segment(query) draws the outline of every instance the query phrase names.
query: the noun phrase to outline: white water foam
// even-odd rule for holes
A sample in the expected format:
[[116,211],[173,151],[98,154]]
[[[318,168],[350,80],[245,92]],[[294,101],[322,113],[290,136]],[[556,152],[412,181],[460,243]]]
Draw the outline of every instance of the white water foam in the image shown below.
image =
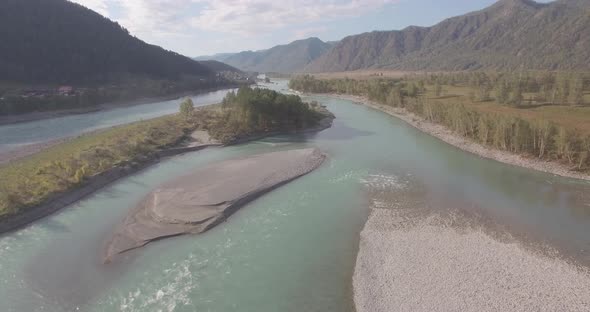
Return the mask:
[[366,175],[366,172],[354,171],[348,171],[330,179],[329,182],[337,184],[340,183],[347,181],[353,180],[357,180]]
[[132,312],[139,311],[155,311],[162,312],[166,311],[170,312],[174,311],[179,306],[188,306],[192,304],[190,295],[197,286],[193,277],[192,271],[196,265],[199,266],[199,263],[195,263],[195,256],[191,253],[188,258],[179,263],[174,263],[171,268],[163,270],[162,274],[163,278],[172,280],[170,283],[158,289],[149,291],[147,294],[141,293],[143,288],[145,293],[145,287],[139,288],[133,292],[130,292],[127,296],[123,298],[119,306],[120,311],[128,311]]
[[407,188],[407,182],[403,181],[397,176],[392,175],[376,174],[372,174],[365,178],[360,179],[360,182],[367,187],[372,189],[381,190],[389,190],[394,189],[401,190]]

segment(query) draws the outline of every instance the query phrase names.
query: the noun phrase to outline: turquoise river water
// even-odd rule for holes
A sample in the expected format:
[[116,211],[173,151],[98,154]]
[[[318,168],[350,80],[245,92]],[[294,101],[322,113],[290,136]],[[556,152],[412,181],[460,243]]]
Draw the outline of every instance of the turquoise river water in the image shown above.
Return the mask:
[[[396,180],[410,179],[426,186],[435,202],[475,210],[553,246],[584,263],[590,262],[590,184],[506,165],[463,152],[415,129],[392,117],[345,100],[318,96],[310,98],[325,104],[337,117],[332,128],[316,134],[274,137],[232,147],[208,149],[171,158],[118,182],[71,206],[20,231],[0,236],[0,311],[216,311],[250,311],[254,312],[297,311],[339,312],[352,310],[352,294],[351,283],[360,232],[368,214],[370,199],[365,189],[375,185],[386,186]],[[112,264],[103,265],[99,256],[111,231],[140,198],[163,182],[215,161],[272,151],[317,146],[330,156],[321,168],[258,199],[234,214],[229,220],[203,235],[178,237],[153,243]],[[285,92],[285,81],[269,86]]]

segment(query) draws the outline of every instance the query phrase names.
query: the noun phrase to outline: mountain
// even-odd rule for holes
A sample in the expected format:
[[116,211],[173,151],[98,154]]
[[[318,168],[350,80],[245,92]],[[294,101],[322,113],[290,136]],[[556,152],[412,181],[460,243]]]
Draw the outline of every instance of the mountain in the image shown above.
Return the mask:
[[242,71],[234,67],[219,61],[215,60],[203,60],[199,62],[199,63],[205,66],[209,69],[214,72],[227,72],[242,73]]
[[0,41],[2,45],[0,52],[0,80],[27,83],[47,83],[51,84],[66,83],[70,84],[104,82],[114,78],[129,77],[143,77],[161,79],[177,79],[187,75],[204,77],[213,75],[212,71],[198,62],[178,54],[144,42],[130,35],[124,28],[97,13],[82,6],[65,0],[1,0],[0,5]]
[[199,61],[206,61],[213,60],[217,61],[222,62],[229,57],[234,55],[238,53],[218,53],[218,54],[202,56],[200,56],[193,58],[194,60]]
[[216,59],[245,71],[289,73],[300,70],[312,61],[330,49],[333,44],[326,43],[317,38],[309,38],[307,39],[295,41],[285,45],[276,46],[267,50],[255,51],[244,51],[236,54],[226,55]]
[[424,70],[460,70],[493,69],[505,70],[519,68],[558,70],[590,70],[590,0],[559,0],[549,3],[543,4],[528,0],[501,0],[486,9],[451,18],[431,27],[420,27],[412,26],[400,31],[380,31],[346,37],[330,50],[308,65],[303,71],[308,72],[330,72],[366,69]]

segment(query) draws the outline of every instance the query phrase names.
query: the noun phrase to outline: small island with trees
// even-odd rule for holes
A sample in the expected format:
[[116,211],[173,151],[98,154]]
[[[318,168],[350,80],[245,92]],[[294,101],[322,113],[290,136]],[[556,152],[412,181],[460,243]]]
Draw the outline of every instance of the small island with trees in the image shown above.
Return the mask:
[[212,142],[198,142],[192,135],[196,132],[205,132],[219,145],[235,144],[272,135],[322,130],[331,126],[334,116],[326,108],[315,103],[305,103],[299,96],[282,94],[266,89],[243,87],[236,92],[229,93],[220,104],[196,108],[189,98],[180,103],[180,113],[116,127],[79,136],[35,154],[0,166],[0,174],[3,178],[0,182],[0,232],[10,231],[56,211],[72,203],[121,177],[134,173],[156,162],[161,158],[204,148]]

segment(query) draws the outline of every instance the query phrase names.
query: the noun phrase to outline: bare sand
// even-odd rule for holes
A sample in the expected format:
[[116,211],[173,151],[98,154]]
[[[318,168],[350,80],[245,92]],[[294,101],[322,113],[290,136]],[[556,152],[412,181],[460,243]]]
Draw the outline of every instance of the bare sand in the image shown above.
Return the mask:
[[348,95],[334,94],[327,94],[330,96],[352,101],[386,113],[402,120],[416,128],[464,151],[472,153],[482,157],[495,160],[504,163],[540,171],[561,176],[585,180],[590,180],[590,175],[574,171],[564,164],[542,160],[537,158],[515,154],[507,151],[503,151],[488,147],[456,134],[444,126],[434,123],[425,120],[421,117],[411,113],[404,109],[386,106],[372,101],[364,97]]
[[307,149],[283,151],[263,154],[250,157],[225,161],[213,164],[182,177],[167,182],[149,194],[130,212],[107,245],[103,261],[110,262],[117,255],[145,245],[154,240],[180,235],[205,232],[223,221],[245,204],[274,189],[314,170],[322,164],[326,156],[317,149]]
[[193,139],[196,144],[209,145],[220,145],[223,144],[219,141],[211,137],[207,130],[195,130],[191,135],[192,141]]

